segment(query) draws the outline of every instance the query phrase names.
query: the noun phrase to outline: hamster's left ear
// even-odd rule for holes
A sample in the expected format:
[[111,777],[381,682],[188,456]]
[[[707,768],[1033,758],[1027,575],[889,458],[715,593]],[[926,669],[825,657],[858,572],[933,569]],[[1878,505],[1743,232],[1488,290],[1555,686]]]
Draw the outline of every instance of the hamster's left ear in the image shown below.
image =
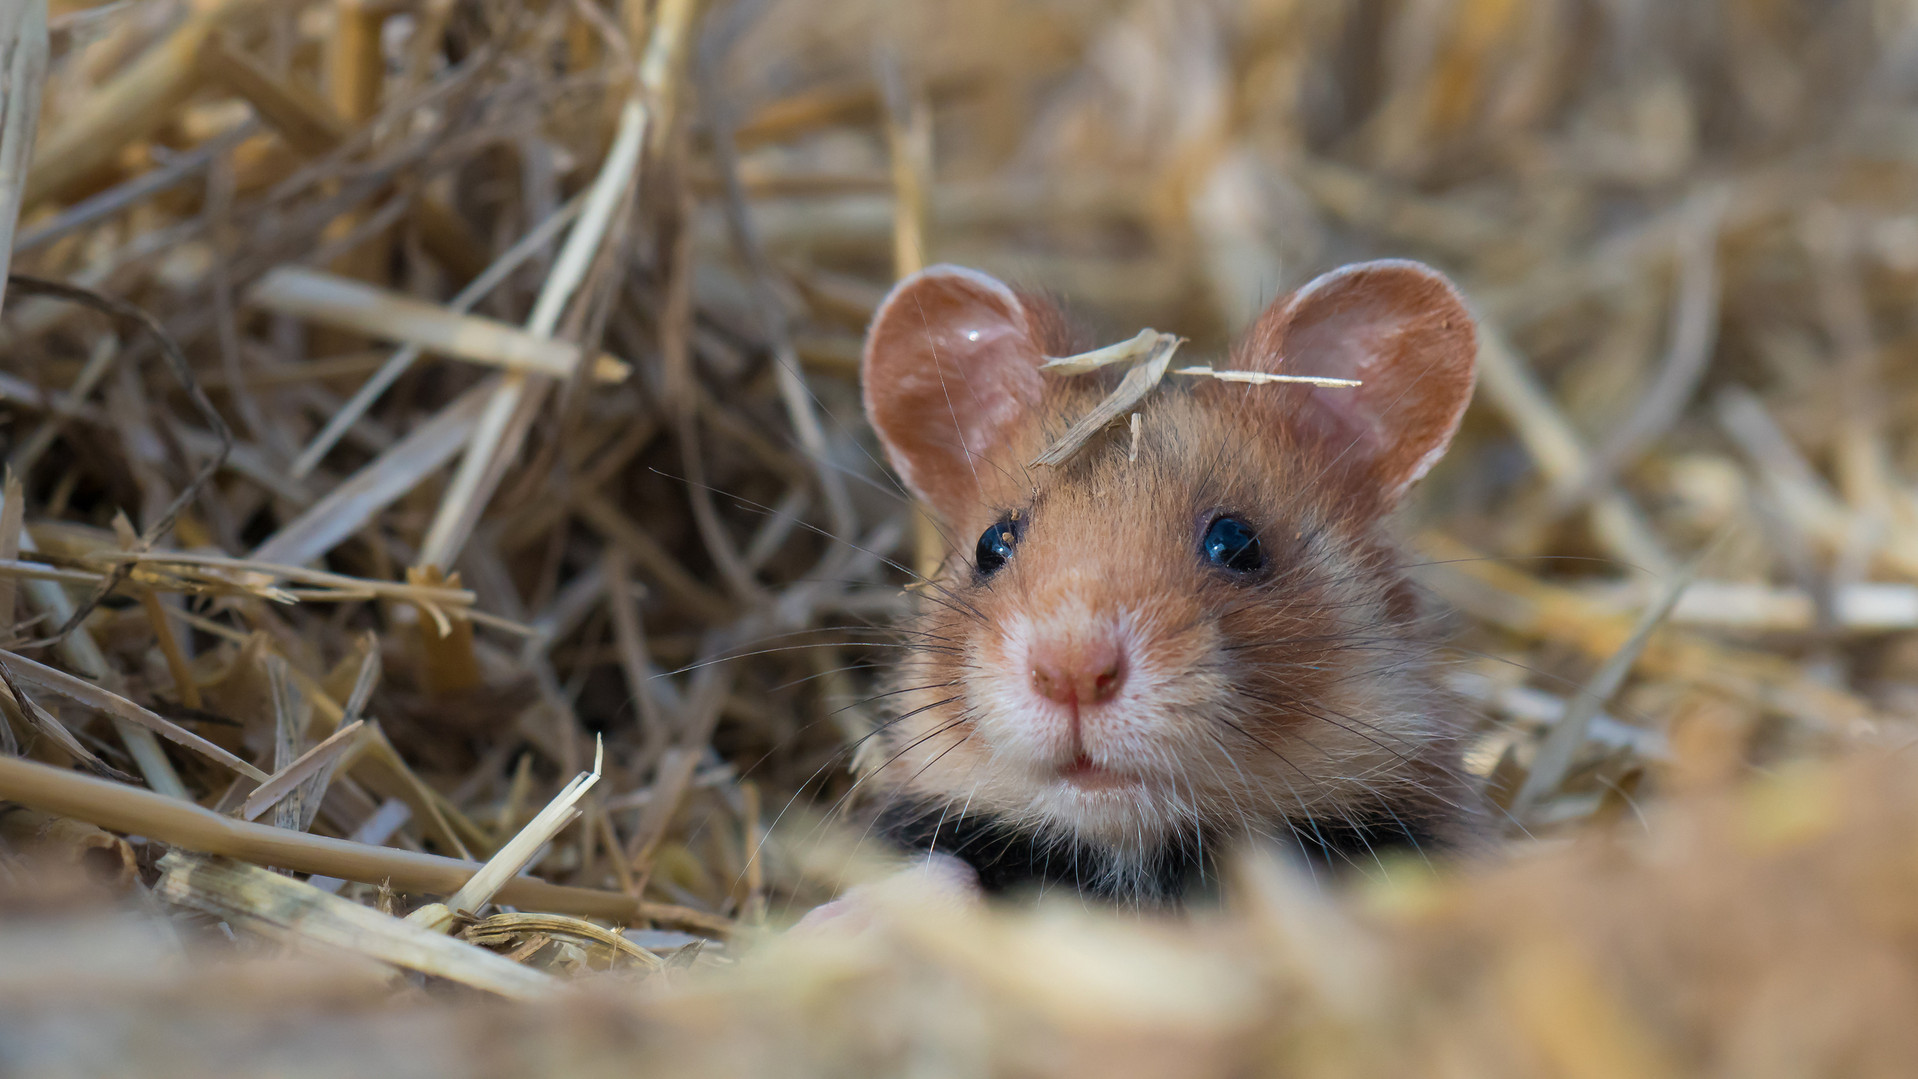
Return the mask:
[[1347,266],[1319,277],[1267,309],[1240,347],[1239,364],[1279,373],[1360,379],[1361,387],[1311,389],[1301,419],[1318,426],[1338,444],[1338,451],[1368,469],[1388,505],[1396,500],[1442,456],[1456,432],[1474,387],[1477,337],[1472,318],[1457,290],[1442,274],[1422,264],[1403,260],[1383,260]]

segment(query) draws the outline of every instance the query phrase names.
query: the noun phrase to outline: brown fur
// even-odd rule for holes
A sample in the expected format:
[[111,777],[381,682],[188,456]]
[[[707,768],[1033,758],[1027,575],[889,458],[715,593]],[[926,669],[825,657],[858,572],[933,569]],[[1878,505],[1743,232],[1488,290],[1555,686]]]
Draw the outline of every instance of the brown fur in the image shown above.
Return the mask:
[[[908,479],[939,475],[952,484],[921,492],[938,510],[951,547],[907,633],[916,646],[895,674],[894,719],[861,758],[867,784],[881,800],[989,818],[1079,852],[1089,845],[1105,853],[1111,876],[1099,889],[1129,899],[1153,898],[1142,879],[1169,844],[1214,850],[1253,838],[1312,841],[1314,831],[1399,820],[1413,837],[1455,838],[1474,827],[1475,795],[1459,777],[1457,707],[1438,688],[1422,613],[1382,523],[1399,493],[1456,425],[1455,386],[1426,408],[1392,387],[1423,439],[1395,457],[1368,443],[1348,413],[1327,413],[1318,390],[1172,379],[1145,401],[1137,461],[1122,427],[1100,436],[1057,471],[1024,465],[1106,393],[1113,379],[1045,377],[969,462],[902,461]],[[1130,645],[1126,702],[1067,720],[1025,707],[1026,646],[1035,639],[1070,648],[1077,636],[1116,632]],[[1202,530],[1222,512],[1248,522],[1262,538],[1267,570],[1241,579],[1199,556]],[[972,566],[973,540],[997,520],[1016,511],[1025,524],[1014,555],[996,575],[981,579]],[[1078,746],[1095,763],[1147,776],[1143,785],[1089,793],[1056,781],[1055,772]],[[1236,366],[1269,368],[1285,355],[1288,309],[1282,300],[1234,359]],[[1068,352],[1056,313],[1025,297],[1019,315],[1040,354]],[[869,353],[867,399],[889,400],[885,358]],[[912,407],[894,396],[874,417],[884,438]],[[880,318],[873,347],[898,347]]]

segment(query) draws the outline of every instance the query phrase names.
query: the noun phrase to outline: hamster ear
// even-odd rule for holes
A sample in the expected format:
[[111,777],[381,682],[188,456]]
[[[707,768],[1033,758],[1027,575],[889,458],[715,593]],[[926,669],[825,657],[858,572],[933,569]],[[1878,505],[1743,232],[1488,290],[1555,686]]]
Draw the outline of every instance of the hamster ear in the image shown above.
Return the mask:
[[1387,505],[1395,501],[1442,456],[1457,429],[1474,389],[1477,339],[1471,316],[1458,292],[1444,276],[1423,264],[1401,260],[1382,260],[1347,266],[1321,276],[1273,304],[1261,317],[1245,344],[1244,361],[1257,368],[1285,373],[1360,379],[1361,387],[1311,389],[1302,418],[1321,427],[1370,470]]
[[1040,400],[1043,387],[1037,368],[1045,360],[1026,306],[1006,285],[985,274],[955,266],[937,264],[901,280],[878,309],[867,337],[862,360],[863,405],[891,462],[909,488],[947,522],[957,521],[981,497],[975,470],[989,468],[982,461]]

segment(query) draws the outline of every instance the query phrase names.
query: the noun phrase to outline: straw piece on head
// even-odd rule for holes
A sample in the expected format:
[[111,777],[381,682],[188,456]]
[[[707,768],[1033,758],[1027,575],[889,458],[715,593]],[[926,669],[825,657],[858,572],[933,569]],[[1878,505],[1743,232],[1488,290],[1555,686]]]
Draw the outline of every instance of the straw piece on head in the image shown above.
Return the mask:
[[1165,374],[1174,353],[1185,339],[1169,335],[1158,335],[1145,359],[1129,370],[1116,388],[1092,410],[1071,425],[1065,433],[1029,464],[1033,466],[1057,467],[1069,459],[1100,430],[1144,399],[1158,384]]

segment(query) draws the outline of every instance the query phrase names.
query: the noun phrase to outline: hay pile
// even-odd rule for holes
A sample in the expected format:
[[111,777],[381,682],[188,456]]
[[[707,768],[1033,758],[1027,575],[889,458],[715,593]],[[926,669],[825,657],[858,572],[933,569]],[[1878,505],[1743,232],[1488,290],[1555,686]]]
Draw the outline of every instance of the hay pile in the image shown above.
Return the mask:
[[1653,814],[1657,838],[1611,836],[1448,883],[1402,866],[1392,880],[1331,903],[1304,878],[1267,865],[1246,868],[1235,881],[1231,915],[1171,925],[1092,917],[1073,905],[965,915],[907,900],[861,938],[781,937],[730,969],[583,975],[528,1003],[409,987],[344,952],[183,957],[149,917],[32,917],[13,909],[0,931],[0,1058],[16,1076],[138,1073],[157,1076],[519,1075],[808,1076],[888,1075],[1237,1076],[1672,1077],[1684,1075],[1908,1075],[1918,1058],[1918,921],[1907,898],[1918,883],[1918,771],[1908,759],[1876,759],[1833,770],[1806,770]]
[[[603,0],[53,0],[0,11],[0,230],[15,276],[0,312],[0,672],[0,827],[13,912],[70,909],[105,886],[118,905],[9,934],[0,957],[4,1049],[27,1075],[84,1050],[108,1070],[155,1034],[181,1074],[406,1059],[424,1073],[590,1070],[637,1044],[663,1069],[953,1072],[1113,1061],[1141,1074],[1279,1063],[1346,1074],[1670,1074],[1780,1059],[1788,1073],[1912,1056],[1875,1010],[1910,998],[1909,930],[1890,907],[1911,875],[1901,774],[1869,767],[1698,806],[1643,838],[1661,800],[1807,759],[1906,744],[1918,685],[1917,199],[1918,5],[1860,1],[1672,4],[1488,0],[1190,3]],[[852,863],[817,822],[850,790],[844,747],[872,723],[874,670],[928,538],[873,458],[854,384],[861,327],[892,278],[937,259],[1058,292],[1113,341],[1150,324],[1216,352],[1271,296],[1345,260],[1422,257],[1459,279],[1485,321],[1479,403],[1407,518],[1424,583],[1454,609],[1455,685],[1486,717],[1471,759],[1524,832],[1575,850],[1444,886],[1405,865],[1363,895],[1324,901],[1277,870],[1246,873],[1233,915],[1177,928],[1074,915],[904,916],[862,943],[789,942],[730,972],[744,941],[832,893]],[[1818,951],[1820,917],[1856,925]],[[1750,922],[1711,916],[1751,897]]]

